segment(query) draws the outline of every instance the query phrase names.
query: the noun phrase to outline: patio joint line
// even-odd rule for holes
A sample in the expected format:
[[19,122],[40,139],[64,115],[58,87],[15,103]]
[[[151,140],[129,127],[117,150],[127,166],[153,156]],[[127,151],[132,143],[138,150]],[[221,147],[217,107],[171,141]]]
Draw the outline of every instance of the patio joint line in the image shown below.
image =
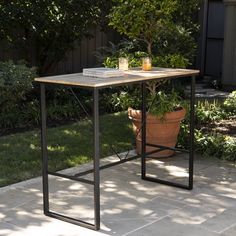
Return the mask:
[[219,235],[220,234],[233,227],[236,226],[236,223],[232,224],[232,225],[227,227],[223,230],[219,231]]
[[[126,218],[117,219],[113,218],[110,218],[109,221],[119,221],[134,220],[141,220],[139,219],[143,220],[144,217],[140,216],[141,217],[138,217],[134,218],[136,217],[132,218],[134,217]],[[159,216],[155,216],[151,217],[147,217],[144,219],[151,219],[149,220],[153,219],[158,220],[162,217],[163,217],[165,216],[157,217]]]
[[[19,203],[19,205],[17,205],[4,212],[5,213],[6,213],[19,207],[24,206],[24,205],[34,201],[37,199],[32,199],[23,203]],[[6,223],[6,222],[5,221],[5,223]]]
[[231,224],[230,226],[226,227],[222,230],[221,231],[209,230],[208,227],[205,227],[200,224],[200,226],[199,224],[200,228],[207,230],[207,231],[219,234],[219,235],[233,227],[236,226],[236,223]]
[[149,200],[152,201],[158,198],[167,199],[167,200],[182,204],[184,205],[182,207],[178,207],[174,205],[165,203],[160,203],[164,205],[169,205],[173,206],[178,209],[182,209],[183,208],[187,205],[189,205],[187,203],[183,203],[183,199],[182,201],[178,200],[175,200],[167,197],[157,196]]
[[150,225],[163,219],[169,216],[167,214],[166,216],[160,217],[160,218],[155,220],[140,227],[138,227],[138,228],[128,232],[122,235],[123,236],[127,236],[132,233],[144,228]]
[[24,228],[18,225],[7,221],[1,220],[0,219],[0,223],[2,223],[7,224],[7,225],[16,227],[22,230],[24,230]]

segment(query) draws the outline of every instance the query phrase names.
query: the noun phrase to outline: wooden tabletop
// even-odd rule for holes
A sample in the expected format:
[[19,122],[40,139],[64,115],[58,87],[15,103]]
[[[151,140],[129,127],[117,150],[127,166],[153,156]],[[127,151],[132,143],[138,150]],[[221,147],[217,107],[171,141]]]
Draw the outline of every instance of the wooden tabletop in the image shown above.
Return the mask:
[[40,83],[44,83],[64,85],[68,85],[81,87],[86,88],[104,88],[119,85],[124,85],[132,83],[142,82],[161,79],[166,79],[184,77],[200,75],[198,70],[180,69],[158,68],[154,68],[150,71],[143,71],[138,68],[130,70],[125,71],[125,75],[121,77],[117,77],[103,78],[83,76],[83,73],[70,74],[55,76],[44,77],[36,78],[35,81]]

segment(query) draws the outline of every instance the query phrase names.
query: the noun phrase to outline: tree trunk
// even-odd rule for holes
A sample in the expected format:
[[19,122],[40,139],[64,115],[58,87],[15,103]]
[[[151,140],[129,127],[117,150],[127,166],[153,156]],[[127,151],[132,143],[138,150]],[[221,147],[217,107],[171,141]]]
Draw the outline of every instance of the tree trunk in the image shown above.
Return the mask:
[[147,42],[147,50],[149,55],[152,55],[152,42],[148,41],[150,42]]

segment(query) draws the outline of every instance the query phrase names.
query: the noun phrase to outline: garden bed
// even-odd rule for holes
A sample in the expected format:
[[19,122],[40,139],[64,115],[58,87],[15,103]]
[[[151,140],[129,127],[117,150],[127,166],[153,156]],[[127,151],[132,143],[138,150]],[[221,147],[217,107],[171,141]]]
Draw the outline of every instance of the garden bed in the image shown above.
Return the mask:
[[236,116],[232,116],[228,118],[230,119],[225,119],[218,121],[213,122],[209,124],[209,125],[202,128],[203,131],[208,132],[215,132],[232,137],[232,138],[236,139]]

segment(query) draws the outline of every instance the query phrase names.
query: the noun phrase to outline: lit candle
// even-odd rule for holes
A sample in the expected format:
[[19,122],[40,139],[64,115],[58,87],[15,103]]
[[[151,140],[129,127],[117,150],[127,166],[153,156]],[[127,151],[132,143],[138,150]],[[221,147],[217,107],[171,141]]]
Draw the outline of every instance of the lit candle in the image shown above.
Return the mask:
[[147,57],[146,57],[142,59],[142,70],[145,71],[150,71],[152,69],[152,65],[151,58]]
[[128,59],[124,57],[120,57],[122,58],[119,58],[119,69],[121,70],[125,70],[123,71],[128,70]]

